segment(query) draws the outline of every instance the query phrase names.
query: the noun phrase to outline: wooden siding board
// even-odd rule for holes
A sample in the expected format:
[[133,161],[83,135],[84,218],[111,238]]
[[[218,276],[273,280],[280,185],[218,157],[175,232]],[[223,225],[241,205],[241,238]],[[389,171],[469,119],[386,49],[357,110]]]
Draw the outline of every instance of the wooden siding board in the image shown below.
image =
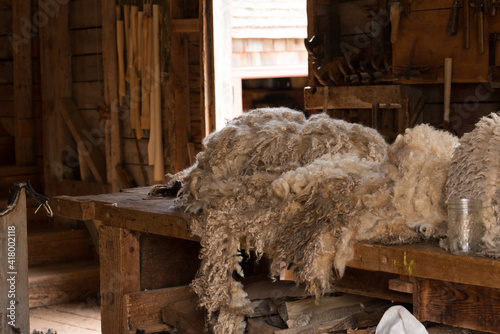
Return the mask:
[[102,56],[98,54],[99,55],[92,55],[76,56],[72,57],[72,62],[73,82],[99,81],[103,81],[103,73]]
[[98,54],[102,52],[102,32],[101,28],[92,28],[88,29],[76,30],[71,31],[71,49],[73,56],[78,55]]
[[78,0],[70,2],[70,28],[73,29],[100,27],[101,25],[101,0]]
[[73,94],[78,109],[96,109],[100,105],[104,103],[103,88],[103,82],[77,82],[72,84]]

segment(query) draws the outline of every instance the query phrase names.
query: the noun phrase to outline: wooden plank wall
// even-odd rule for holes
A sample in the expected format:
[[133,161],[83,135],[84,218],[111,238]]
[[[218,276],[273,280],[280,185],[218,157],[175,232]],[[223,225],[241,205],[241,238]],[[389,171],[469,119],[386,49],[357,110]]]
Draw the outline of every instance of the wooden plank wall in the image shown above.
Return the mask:
[[[106,129],[98,108],[104,104],[103,70],[102,61],[102,53],[101,4],[101,0],[76,0],[70,2],[69,13],[69,18],[71,50],[72,95],[78,110],[85,120],[88,130],[85,136],[85,141],[105,152],[105,135]],[[89,174],[84,171],[81,179],[86,179],[85,174]],[[84,163],[80,161],[80,167]]]
[[[39,53],[39,38],[36,32],[36,26],[30,25],[31,19],[28,15],[38,11],[38,0],[31,1],[31,9],[24,6],[18,6],[17,11],[13,11],[13,6],[16,2],[12,0],[0,0],[0,156],[0,197],[6,197],[9,190],[15,182],[30,179],[35,189],[42,191],[40,166],[43,153],[42,139],[40,76]],[[13,25],[13,15],[20,16],[16,26]],[[14,92],[14,84],[21,88]],[[18,78],[15,82],[14,73],[18,73]],[[23,65],[27,62],[30,66]]]
[[[44,164],[46,187],[54,180],[54,163],[66,163],[69,146],[76,153],[76,147],[63,121],[58,117],[57,104],[59,97],[71,97],[88,125],[89,141],[105,150],[105,128],[103,124],[104,115],[99,111],[104,104],[104,84],[105,80],[102,55],[102,0],[71,0],[68,13],[65,6],[49,9],[58,13],[46,13],[38,10],[38,0],[32,0],[31,14],[65,14],[63,19],[51,15],[44,26],[33,26],[33,17],[26,19],[26,25],[30,22],[34,33],[30,37],[32,53],[33,110],[34,126],[25,130],[24,135],[34,133],[34,153],[39,165]],[[172,86],[165,85],[168,75],[164,77],[163,103],[165,103],[163,112],[165,153],[165,170],[172,173],[188,167],[196,151],[200,151],[202,138],[206,135],[204,89],[206,83],[202,80],[206,74],[202,64],[203,27],[201,18],[202,8],[197,0],[187,1],[171,1],[184,9],[177,23],[188,30],[179,33],[186,42],[184,64],[185,72],[176,71],[184,81],[183,91],[177,94],[177,108],[169,109],[167,105]],[[16,124],[14,93],[14,54],[8,37],[12,32],[13,0],[0,0],[0,155],[0,178],[3,174],[9,178],[0,181],[1,191],[6,193],[18,175],[17,169],[9,167],[16,164],[15,148]],[[128,117],[120,117],[120,122],[124,169],[133,181],[131,186],[153,184],[153,167],[148,165],[147,149],[149,132],[140,140],[135,139]],[[51,43],[60,43],[65,41],[62,31],[65,24],[69,22],[69,47],[59,52],[51,47]],[[39,178],[34,187],[41,190],[41,173],[35,168],[24,168],[22,178],[28,175],[30,179]],[[79,168],[70,168],[72,172],[65,172],[64,176],[67,181],[78,180]],[[41,86],[41,53],[44,60],[44,87]],[[185,127],[178,128],[174,119],[185,123]],[[56,192],[63,188],[61,183],[54,186]],[[127,115],[126,107],[118,112],[122,115]],[[170,65],[170,72],[177,70],[175,65]],[[42,115],[47,121],[43,130]],[[42,113],[42,94],[45,102]]]

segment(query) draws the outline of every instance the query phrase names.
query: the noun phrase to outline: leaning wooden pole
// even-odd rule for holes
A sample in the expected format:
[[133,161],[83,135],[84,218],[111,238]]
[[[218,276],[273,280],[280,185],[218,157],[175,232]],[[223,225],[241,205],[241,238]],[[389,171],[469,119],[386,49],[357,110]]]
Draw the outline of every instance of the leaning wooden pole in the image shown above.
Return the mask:
[[107,160],[107,179],[111,186],[113,192],[119,191],[121,187],[121,182],[118,173],[115,172],[115,168],[122,163],[121,135],[120,130],[120,116],[118,106],[119,102],[117,76],[118,78],[117,52],[116,10],[114,1],[101,1],[102,30],[102,59],[104,71],[104,95],[105,103],[110,109],[110,119],[108,131],[106,132],[108,147],[106,148]]
[[153,87],[154,93],[154,101],[155,123],[151,125],[155,127],[154,152],[155,150],[154,173],[154,181],[162,181],[164,178],[164,157],[163,153],[162,130],[161,103],[161,88],[160,67],[159,22],[159,5],[153,5],[153,55],[154,77]]

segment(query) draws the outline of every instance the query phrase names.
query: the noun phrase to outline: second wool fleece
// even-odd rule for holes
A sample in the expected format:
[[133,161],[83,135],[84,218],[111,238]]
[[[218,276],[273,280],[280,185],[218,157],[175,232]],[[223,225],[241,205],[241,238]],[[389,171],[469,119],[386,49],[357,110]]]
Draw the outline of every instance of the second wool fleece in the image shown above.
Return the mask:
[[485,225],[484,244],[483,250],[486,255],[500,258],[500,140],[500,114],[493,113],[486,117],[481,118],[474,130],[464,135],[460,140],[460,145],[454,153],[446,186],[447,198],[469,198],[483,200],[483,220]]

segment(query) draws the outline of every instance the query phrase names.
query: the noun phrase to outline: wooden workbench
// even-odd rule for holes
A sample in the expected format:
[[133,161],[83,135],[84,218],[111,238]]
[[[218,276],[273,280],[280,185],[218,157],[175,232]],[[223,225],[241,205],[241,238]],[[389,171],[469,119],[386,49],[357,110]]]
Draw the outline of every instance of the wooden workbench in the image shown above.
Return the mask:
[[[149,188],[128,189],[120,193],[75,197],[62,196],[54,198],[52,205],[55,215],[81,220],[96,220],[102,223],[99,232],[99,253],[100,257],[102,330],[103,334],[110,334],[135,332],[136,319],[150,317],[158,317],[148,312],[147,304],[173,298],[167,287],[186,284],[194,277],[193,266],[183,275],[178,267],[169,268],[169,262],[175,261],[175,265],[199,262],[197,256],[199,250],[198,239],[189,233],[187,222],[190,216],[173,207],[173,199],[146,199]],[[500,332],[500,261],[488,258],[456,256],[442,249],[435,243],[388,245],[357,243],[355,247],[355,257],[348,265],[345,276],[335,284],[338,290],[398,301],[413,303],[414,313],[420,321],[430,321],[483,331]],[[168,238],[168,242],[155,242],[154,236]],[[189,250],[179,256],[172,248]],[[161,264],[153,263],[156,257]],[[133,306],[140,305],[141,311]],[[149,319],[154,322],[162,319]]]

